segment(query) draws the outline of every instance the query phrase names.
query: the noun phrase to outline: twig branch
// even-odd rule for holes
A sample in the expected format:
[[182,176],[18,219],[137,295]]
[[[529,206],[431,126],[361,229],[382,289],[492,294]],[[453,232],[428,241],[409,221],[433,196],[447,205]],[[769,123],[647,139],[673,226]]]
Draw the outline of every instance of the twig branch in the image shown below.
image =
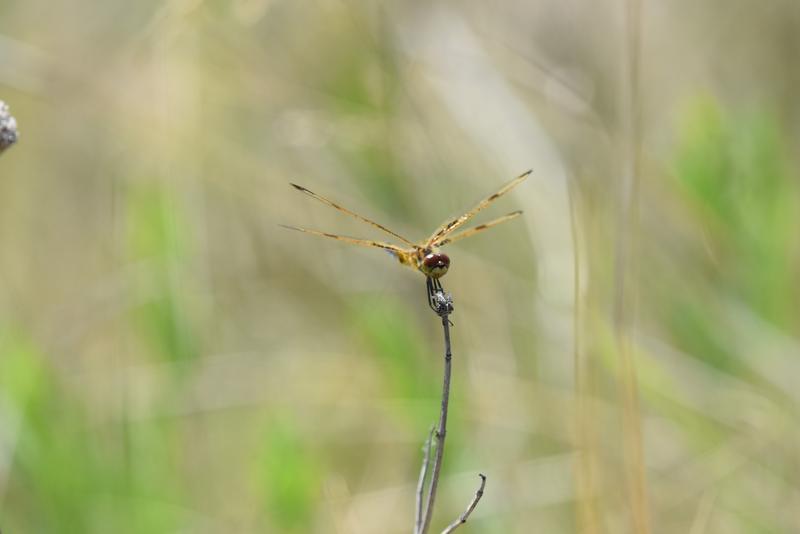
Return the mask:
[[[452,362],[449,316],[453,311],[452,297],[444,291],[438,279],[427,278],[428,301],[429,305],[441,318],[444,336],[445,348],[444,373],[440,417],[438,425],[434,433],[432,428],[424,448],[424,457],[417,488],[416,512],[414,534],[427,534],[430,527],[439,480],[444,449],[449,402]],[[448,534],[466,522],[468,518],[477,505],[483,495],[486,481],[486,477],[480,473],[481,484],[470,504],[460,517],[446,528],[442,534]],[[425,482],[430,462],[430,449],[434,435],[436,439],[436,448],[429,491],[423,507],[423,502]]]
[[0,154],[16,142],[18,138],[17,123],[13,116],[11,116],[7,104],[0,100]]
[[419,477],[416,494],[415,528],[414,533],[416,534],[420,532],[423,518],[423,502],[425,484],[430,463],[430,451],[435,429],[435,425],[431,425],[428,436],[423,446],[423,461]]
[[448,526],[441,534],[449,534],[467,521],[472,512],[476,507],[483,495],[486,482],[486,476],[482,474],[479,474],[481,481],[480,485],[473,498],[466,510],[462,513],[460,517]]
[[[417,519],[415,523],[415,534],[427,534],[431,524],[440,475],[444,450],[449,402],[452,362],[449,315],[453,312],[452,297],[444,291],[438,279],[427,278],[428,302],[430,306],[441,318],[444,336],[445,348],[444,373],[440,417],[435,433],[436,443],[436,448],[429,490],[424,508],[421,504],[424,488],[424,478],[428,468],[429,461],[430,437],[417,491]],[[485,476],[481,474],[481,485],[475,497],[467,509],[457,521],[449,526],[445,532],[450,532],[465,522],[477,504],[483,494],[485,483]],[[423,518],[420,525],[420,514]]]
[[444,449],[449,401],[449,396],[451,376],[452,358],[450,336],[449,312],[440,313],[442,321],[445,343],[445,350],[444,373],[441,408],[439,423],[435,433],[436,443],[436,453],[434,459],[430,488],[427,499],[423,523],[420,534],[426,534],[429,528],[433,513],[433,509],[437,492]]

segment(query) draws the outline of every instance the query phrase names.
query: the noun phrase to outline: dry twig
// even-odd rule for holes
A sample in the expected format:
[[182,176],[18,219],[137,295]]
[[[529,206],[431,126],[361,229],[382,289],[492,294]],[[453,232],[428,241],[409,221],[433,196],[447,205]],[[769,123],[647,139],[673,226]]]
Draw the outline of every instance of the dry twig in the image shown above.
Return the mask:
[[423,516],[424,489],[430,462],[430,451],[436,425],[432,425],[430,429],[429,434],[423,446],[423,461],[418,482],[416,496],[415,533],[419,532],[421,528]]
[[467,521],[472,512],[475,508],[483,495],[486,481],[486,476],[482,474],[479,474],[481,481],[480,485],[473,498],[466,510],[462,513],[460,517],[448,526],[441,534],[448,534],[452,532]]
[[[417,513],[414,530],[415,534],[426,534],[430,527],[440,475],[445,442],[451,377],[452,359],[449,316],[453,309],[452,297],[445,293],[438,280],[428,278],[428,299],[430,307],[437,313],[441,319],[443,328],[445,345],[444,373],[440,417],[439,422],[434,434],[436,441],[436,449],[434,458],[429,491],[424,506],[422,505],[424,490],[424,479],[429,468],[430,436],[426,446],[426,450],[417,490]],[[465,522],[481,498],[485,484],[485,476],[481,474],[481,485],[475,497],[461,517],[447,528],[445,532],[450,532]]]

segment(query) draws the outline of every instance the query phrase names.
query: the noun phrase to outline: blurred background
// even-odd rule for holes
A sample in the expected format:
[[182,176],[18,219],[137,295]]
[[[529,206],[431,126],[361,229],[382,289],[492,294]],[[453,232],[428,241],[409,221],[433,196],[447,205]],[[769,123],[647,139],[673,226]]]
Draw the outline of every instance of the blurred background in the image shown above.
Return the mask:
[[0,4],[0,95],[19,122],[20,143],[0,155],[0,528],[5,533],[410,533],[422,441],[438,414],[442,367],[441,325],[425,301],[423,278],[384,254],[282,229],[279,222],[369,238],[384,237],[289,188],[288,181],[302,184],[416,240],[530,167],[533,176],[475,222],[523,208],[524,217],[447,248],[453,263],[443,285],[454,297],[452,405],[441,490],[432,530],[437,533],[466,507],[483,472],[489,476],[485,495],[463,533],[800,533],[800,391],[798,189],[800,4],[790,0],[599,2],[424,2],[239,0],[56,2],[11,0]]

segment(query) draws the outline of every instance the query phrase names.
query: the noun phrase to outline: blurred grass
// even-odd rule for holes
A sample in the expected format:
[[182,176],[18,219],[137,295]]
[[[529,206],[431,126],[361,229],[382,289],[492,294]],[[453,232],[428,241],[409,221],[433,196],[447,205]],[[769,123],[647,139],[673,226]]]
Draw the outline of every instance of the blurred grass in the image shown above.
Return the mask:
[[318,461],[307,449],[308,445],[292,427],[290,422],[271,421],[268,425],[268,429],[261,457],[261,468],[259,474],[259,486],[265,495],[264,500],[265,508],[275,519],[275,523],[283,532],[308,532],[313,524],[315,503],[320,499],[321,471]]
[[[452,411],[437,529],[459,514],[473,493],[478,470],[489,475],[486,496],[463,532],[581,532],[580,499],[592,500],[599,532],[629,532],[617,363],[611,324],[618,162],[615,18],[607,6],[576,9],[557,2],[487,6],[274,1],[46,4],[37,0],[0,5],[0,95],[20,122],[21,142],[0,156],[0,524],[4,532],[340,532],[407,532],[413,517],[413,494],[425,433],[438,414],[442,342],[437,320],[425,306],[422,279],[385,255],[286,232],[275,223],[295,224],[366,237],[382,237],[295,194],[286,182],[301,182],[416,239],[529,166],[535,175],[485,217],[523,208],[526,217],[448,249],[454,264],[444,283],[456,298]],[[798,284],[797,98],[785,97],[794,80],[799,14],[789,2],[764,10],[752,1],[653,5],[644,26],[644,139],[636,319],[631,341],[639,373],[648,487],[656,532],[796,532],[800,496],[797,464]],[[583,344],[588,382],[582,397],[573,394],[573,255],[564,182],[568,176],[577,183]],[[586,494],[573,487],[576,450],[585,446],[589,456]],[[586,442],[578,443],[574,423],[582,406],[588,416]]]
[[152,185],[135,186],[126,196],[128,201],[126,226],[129,233],[130,263],[142,262],[147,266],[135,292],[149,295],[148,299],[132,311],[134,321],[141,332],[141,338],[152,344],[149,351],[165,359],[182,361],[198,356],[197,344],[200,337],[192,328],[188,305],[181,293],[182,270],[187,269],[190,259],[186,224],[176,201],[162,188]]
[[742,299],[758,313],[778,326],[791,328],[793,307],[791,300],[785,298],[787,289],[792,287],[797,268],[797,241],[793,229],[797,223],[797,187],[787,174],[788,160],[777,122],[769,111],[759,111],[729,116],[713,100],[706,98],[694,104],[684,127],[685,134],[677,159],[677,175],[708,229],[710,242],[718,245],[713,252],[718,263],[732,268],[719,270],[728,289]]

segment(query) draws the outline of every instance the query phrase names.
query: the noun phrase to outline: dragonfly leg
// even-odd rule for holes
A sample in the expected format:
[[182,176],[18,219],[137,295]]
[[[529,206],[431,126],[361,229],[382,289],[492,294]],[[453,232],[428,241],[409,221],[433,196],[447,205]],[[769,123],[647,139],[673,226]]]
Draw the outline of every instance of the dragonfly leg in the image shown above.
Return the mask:
[[435,290],[432,278],[428,277],[426,279],[427,297],[429,306],[433,311],[438,313],[435,303]]
[[452,299],[444,290],[439,279],[428,277],[427,276],[426,281],[428,301],[430,307],[437,315],[444,316],[449,315],[453,310]]

